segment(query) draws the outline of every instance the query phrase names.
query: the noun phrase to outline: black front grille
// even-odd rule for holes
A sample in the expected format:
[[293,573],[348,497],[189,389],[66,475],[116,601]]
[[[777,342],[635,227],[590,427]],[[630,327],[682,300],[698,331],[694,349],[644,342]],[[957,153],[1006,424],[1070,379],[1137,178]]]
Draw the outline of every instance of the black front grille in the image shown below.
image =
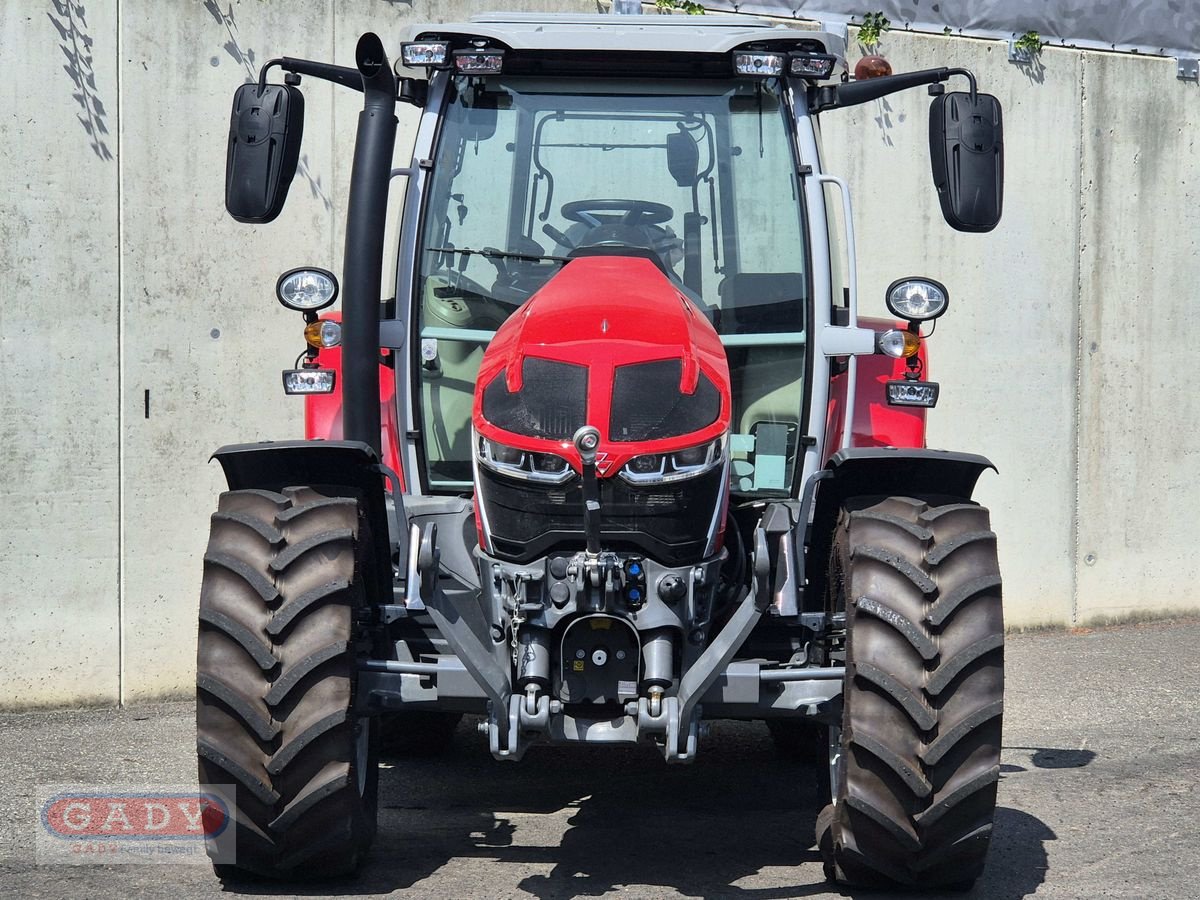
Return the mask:
[[619,442],[648,441],[690,434],[711,425],[719,416],[721,403],[719,390],[702,372],[695,391],[692,395],[681,393],[682,360],[677,358],[617,367],[614,372],[610,428],[610,439]]
[[[600,480],[602,542],[606,550],[641,550],[665,565],[684,565],[702,560],[707,546],[709,529],[722,494],[724,466],[701,475],[670,484],[632,485],[617,477]],[[495,555],[516,562],[527,562],[555,549],[573,552],[585,547],[581,481],[554,487],[515,479],[481,468],[479,472],[479,488]]]
[[506,382],[506,370],[502,370],[483,390],[482,413],[486,420],[511,433],[557,440],[569,440],[586,422],[587,389],[588,369],[583,366],[530,357],[526,357],[522,369],[522,386],[519,392],[509,393]]

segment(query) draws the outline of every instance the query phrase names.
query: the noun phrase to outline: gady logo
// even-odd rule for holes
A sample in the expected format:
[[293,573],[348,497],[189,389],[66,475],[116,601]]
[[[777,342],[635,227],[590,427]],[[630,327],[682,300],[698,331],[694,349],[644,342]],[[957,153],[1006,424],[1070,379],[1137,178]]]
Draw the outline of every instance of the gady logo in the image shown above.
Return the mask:
[[230,815],[225,801],[212,793],[102,792],[60,792],[45,801],[41,809],[41,822],[46,835],[66,841],[144,841],[149,840],[200,841],[220,835],[228,826]]

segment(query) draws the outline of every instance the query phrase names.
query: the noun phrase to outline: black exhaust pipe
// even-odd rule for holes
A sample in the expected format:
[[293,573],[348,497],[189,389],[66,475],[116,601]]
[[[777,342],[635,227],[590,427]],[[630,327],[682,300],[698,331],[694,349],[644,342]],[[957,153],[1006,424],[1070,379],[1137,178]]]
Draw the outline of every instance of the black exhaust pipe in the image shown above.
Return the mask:
[[381,453],[379,366],[379,337],[382,259],[390,177],[397,124],[395,113],[396,81],[379,36],[369,32],[361,35],[356,48],[356,64],[363,83],[364,107],[359,116],[350,188],[343,270],[343,438],[366,443]]

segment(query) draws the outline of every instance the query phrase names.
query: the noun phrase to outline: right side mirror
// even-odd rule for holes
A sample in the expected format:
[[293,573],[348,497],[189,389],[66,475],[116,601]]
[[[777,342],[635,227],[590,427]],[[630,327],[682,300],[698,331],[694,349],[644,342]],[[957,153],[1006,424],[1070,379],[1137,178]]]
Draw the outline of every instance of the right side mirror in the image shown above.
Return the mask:
[[231,116],[226,168],[226,209],[236,221],[248,223],[266,223],[275,219],[283,208],[298,162],[303,130],[304,100],[300,89],[291,85],[265,85],[260,95],[258,83],[242,84],[235,93]]
[[953,92],[935,96],[930,109],[930,154],[934,183],[938,193],[944,218],[953,229],[965,232],[988,232],[995,228],[1001,219],[1003,198],[1003,136],[1001,106],[995,96],[979,93],[973,101],[969,93]]

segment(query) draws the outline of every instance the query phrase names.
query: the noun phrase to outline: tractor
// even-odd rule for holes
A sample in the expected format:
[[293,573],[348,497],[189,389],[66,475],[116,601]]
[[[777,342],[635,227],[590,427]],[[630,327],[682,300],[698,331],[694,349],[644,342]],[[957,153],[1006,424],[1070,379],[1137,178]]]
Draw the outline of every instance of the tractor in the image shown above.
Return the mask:
[[[931,173],[945,221],[960,232],[989,232],[1002,215],[1002,110],[965,69],[940,68],[849,80],[844,37],[743,17],[491,14],[412,28],[393,69],[378,35],[358,39],[354,68],[289,57],[273,59],[235,93],[227,150],[226,209],[238,222],[271,223],[283,207],[302,144],[304,76],[361,92],[341,274],[306,265],[279,276],[277,300],[304,316],[304,351],[282,378],[285,393],[304,397],[306,439],[225,446],[215,452],[228,484],[212,517],[198,614],[197,737],[199,776],[230,812],[223,840],[209,847],[217,867],[289,880],[352,873],[374,838],[379,746],[431,753],[446,745],[463,714],[477,715],[494,758],[517,763],[535,744],[650,744],[671,764],[695,760],[711,719],[762,720],[778,744],[819,767],[822,798],[815,838],[829,878],[846,884],[938,888],[969,886],[983,870],[1000,772],[1004,634],[995,535],[973,493],[987,458],[926,448],[925,421],[940,389],[929,377],[926,337],[950,301],[947,287],[930,277],[901,277],[886,290],[887,319],[860,318],[849,189],[822,154],[818,118],[901,90],[928,87]],[[394,279],[383,288],[388,195],[404,183]],[[397,102],[420,110],[410,165],[394,168]]]

